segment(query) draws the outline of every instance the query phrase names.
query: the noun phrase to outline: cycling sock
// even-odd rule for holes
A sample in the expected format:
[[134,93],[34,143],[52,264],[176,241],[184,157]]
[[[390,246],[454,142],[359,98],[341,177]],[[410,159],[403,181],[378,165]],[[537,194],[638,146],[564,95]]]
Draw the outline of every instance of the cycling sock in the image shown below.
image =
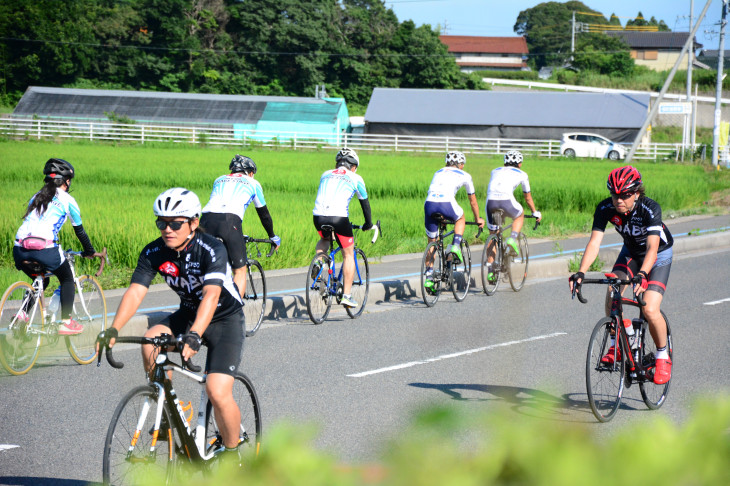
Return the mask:
[[512,238],[517,239],[519,235],[519,232],[512,231],[510,235]]
[[455,234],[453,240],[453,245],[458,247],[462,241],[462,235]]
[[669,359],[669,355],[667,350],[667,346],[661,348],[657,348],[656,359]]

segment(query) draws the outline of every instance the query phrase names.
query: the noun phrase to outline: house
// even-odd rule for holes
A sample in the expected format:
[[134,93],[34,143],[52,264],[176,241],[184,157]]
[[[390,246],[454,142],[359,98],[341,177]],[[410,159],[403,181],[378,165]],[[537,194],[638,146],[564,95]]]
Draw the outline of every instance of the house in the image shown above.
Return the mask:
[[[631,56],[637,65],[642,65],[656,71],[663,71],[672,69],[678,58],[689,36],[689,32],[648,32],[626,31],[605,31],[606,35],[623,40],[631,48]],[[697,63],[694,50],[704,47],[694,39],[692,57],[693,65],[699,68],[706,68],[706,66]],[[680,66],[687,66],[687,60],[686,56],[680,61]]]
[[[715,49],[713,50],[707,49],[703,49],[697,57],[697,61],[706,65],[708,69],[716,70],[718,66],[719,62],[719,50]],[[730,69],[730,52],[724,49],[723,54],[723,70]]]
[[442,35],[438,37],[448,48],[448,52],[453,55],[462,72],[468,73],[485,70],[501,70],[518,71],[527,69],[527,61],[528,50],[526,41],[524,37],[490,37]]

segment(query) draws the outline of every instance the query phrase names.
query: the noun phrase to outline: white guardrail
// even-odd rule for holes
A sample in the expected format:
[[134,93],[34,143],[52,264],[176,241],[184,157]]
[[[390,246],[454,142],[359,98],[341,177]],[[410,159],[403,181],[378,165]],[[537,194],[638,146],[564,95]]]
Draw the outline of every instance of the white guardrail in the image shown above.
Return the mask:
[[[360,150],[439,153],[455,150],[473,154],[499,155],[511,150],[519,150],[528,156],[551,157],[560,157],[560,140],[505,139],[473,138],[343,133],[339,134],[280,132],[268,132],[227,128],[165,125],[122,124],[107,122],[90,122],[31,119],[1,118],[0,123],[0,137],[18,140],[56,140],[73,139],[106,142],[157,143],[174,143],[274,147],[297,149],[311,149],[349,147]],[[635,159],[676,159],[681,150],[681,143],[654,143],[640,145],[635,155]]]

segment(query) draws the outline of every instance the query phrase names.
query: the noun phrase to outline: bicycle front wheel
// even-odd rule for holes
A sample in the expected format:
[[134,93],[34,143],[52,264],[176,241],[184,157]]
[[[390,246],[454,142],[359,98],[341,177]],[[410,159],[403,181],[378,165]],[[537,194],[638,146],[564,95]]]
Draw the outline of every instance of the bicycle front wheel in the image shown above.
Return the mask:
[[463,256],[463,260],[455,263],[456,257],[452,254],[451,270],[450,275],[450,282],[453,295],[458,302],[462,302],[466,297],[470,288],[471,280],[471,259],[470,248],[467,241],[462,240],[460,247]]
[[101,286],[94,276],[83,275],[78,278],[82,294],[76,293],[72,313],[73,319],[83,326],[83,331],[79,334],[65,337],[66,345],[71,356],[77,363],[84,365],[93,362],[96,356],[96,340],[99,333],[107,328],[107,312],[105,298]]
[[[129,485],[152,484],[158,481],[164,484],[172,484],[174,479],[175,463],[181,450],[181,443],[176,429],[168,427],[160,431],[158,438],[154,437],[154,425],[159,396],[157,390],[151,385],[137,387],[132,390],[121,400],[114,413],[106,436],[103,457],[103,485]],[[163,408],[162,423],[172,424],[167,409]]]
[[[488,236],[482,253],[481,270],[481,278],[484,291],[489,296],[494,295],[499,286],[501,278],[501,272],[502,254],[497,234]],[[488,262],[491,258],[491,263]]]
[[[588,349],[586,363],[586,384],[589,403],[594,416],[601,422],[607,422],[612,419],[620,404],[624,383],[624,358],[617,359],[614,353],[614,363],[608,364],[602,362],[602,358],[607,354],[610,347],[611,334],[616,328],[611,318],[603,317],[596,325],[592,333]],[[618,338],[616,345],[618,349]]]
[[306,284],[306,301],[307,309],[310,319],[315,324],[321,324],[328,317],[332,302],[332,296],[328,287],[330,262],[329,257],[323,255],[321,267],[318,263],[317,257],[313,258],[307,271]]
[[507,258],[509,280],[513,291],[517,292],[521,290],[526,279],[529,259],[529,250],[526,236],[522,233],[520,233],[517,239],[519,251],[518,255],[510,254]]
[[[443,284],[449,279],[444,279],[443,268],[442,255],[439,249],[438,242],[430,242],[427,246],[422,258],[421,275],[420,279],[421,283],[421,292],[424,303],[429,307],[433,307],[439,299]],[[429,267],[428,260],[433,259]]]
[[266,300],[267,296],[265,275],[261,264],[255,260],[248,260],[248,267],[246,283],[246,289],[244,295],[244,310],[246,326],[246,336],[249,337],[254,335],[260,326],[266,311]]
[[364,251],[359,248],[355,248],[355,273],[351,290],[351,296],[359,305],[355,308],[345,307],[347,314],[354,319],[361,315],[365,307],[367,301],[369,290],[369,265]]
[[0,362],[7,371],[14,375],[21,375],[27,373],[35,363],[38,357],[42,339],[43,329],[43,309],[40,301],[34,302],[34,291],[31,285],[21,281],[12,284],[3,295],[0,304]]
[[[661,407],[665,400],[669,390],[671,379],[665,384],[659,385],[653,383],[653,373],[648,373],[646,381],[640,381],[640,390],[643,399],[648,408],[653,410]],[[642,325],[640,339],[642,354],[642,364],[644,369],[653,369],[655,365],[657,348],[656,344],[653,339],[650,332],[648,323],[645,320]],[[661,314],[667,326],[667,335],[668,351],[671,359],[673,362],[673,344],[671,332],[667,317],[662,310]]]

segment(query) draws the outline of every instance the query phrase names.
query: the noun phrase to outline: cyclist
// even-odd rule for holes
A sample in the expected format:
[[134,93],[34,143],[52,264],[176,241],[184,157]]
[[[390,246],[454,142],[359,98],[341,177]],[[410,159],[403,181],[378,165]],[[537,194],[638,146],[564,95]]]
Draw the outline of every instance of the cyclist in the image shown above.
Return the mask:
[[340,303],[353,309],[359,305],[351,296],[351,291],[355,270],[354,245],[353,231],[349,218],[349,202],[356,193],[365,219],[362,229],[367,230],[372,228],[371,210],[364,181],[361,176],[356,173],[359,167],[359,157],[353,149],[343,148],[336,155],[336,169],[325,171],[321,176],[313,213],[313,223],[319,234],[320,239],[316,245],[316,253],[319,263],[312,269],[312,278],[316,278],[322,263],[322,258],[327,252],[329,248],[329,243],[333,238],[332,233],[321,230],[323,225],[331,225],[334,229],[334,237],[342,249],[343,255],[343,295]]
[[[622,279],[630,278],[634,283],[634,293],[643,294],[646,305],[642,311],[649,324],[652,337],[657,346],[656,367],[654,374],[654,384],[664,384],[670,380],[672,363],[667,350],[667,329],[660,312],[660,307],[669,277],[673,253],[673,237],[662,221],[660,204],[646,196],[640,172],[631,165],[615,169],[609,174],[607,186],[611,196],[599,203],[595,211],[591,235],[580,264],[579,271],[570,277],[569,284],[571,290],[582,282],[586,272],[597,256],[607,223],[611,222],[623,239],[623,245],[612,271]],[[615,338],[612,338],[610,351],[602,358],[602,363],[613,364]],[[610,315],[610,294],[606,295],[606,315]]]
[[[425,228],[429,243],[437,240],[438,232],[438,223],[432,216],[438,212],[448,219],[455,220],[452,244],[447,248],[447,253],[452,253],[459,261],[463,260],[460,247],[466,223],[464,211],[456,201],[455,195],[461,187],[465,188],[474,217],[480,228],[484,227],[485,221],[479,215],[479,210],[472,178],[467,172],[463,170],[466,162],[465,154],[457,151],[447,152],[445,159],[445,167],[437,170],[432,179],[424,206],[425,220]],[[432,290],[434,284],[430,277],[433,271],[433,253],[427,255],[425,280],[424,285],[427,289]]]
[[[499,228],[493,219],[492,213],[498,210],[503,210],[505,215],[513,219],[510,236],[504,241],[515,255],[519,255],[519,247],[517,240],[524,222],[524,211],[522,205],[514,198],[514,190],[521,184],[526,203],[538,221],[541,221],[541,213],[537,211],[531,194],[528,175],[521,169],[523,161],[523,154],[515,149],[506,153],[504,157],[504,166],[495,168],[491,173],[487,193],[487,197],[485,210],[488,218],[488,227],[490,234],[495,234]],[[494,275],[491,271],[486,275],[489,281],[494,281]],[[488,263],[493,262],[494,254],[488,254]]]
[[[133,317],[143,300],[154,277],[159,274],[180,298],[180,307],[162,322],[151,327],[145,333],[145,337],[154,337],[164,333],[184,337],[183,359],[191,359],[204,342],[208,348],[205,370],[207,374],[206,391],[213,405],[217,417],[222,417],[220,424],[224,444],[229,452],[236,451],[239,440],[240,411],[232,395],[234,376],[240,363],[244,337],[240,327],[243,317],[241,297],[234,285],[225,246],[216,238],[199,230],[200,201],[193,192],[183,188],[172,188],[159,195],[154,203],[155,222],[161,236],[144,247],[141,253],[129,287],[122,298],[111,327],[99,335],[99,342],[113,346],[119,330]],[[155,357],[152,345],[143,345],[142,354],[145,370],[151,370]]]
[[[74,167],[64,159],[52,158],[46,162],[43,172],[45,184],[30,200],[25,213],[22,224],[16,233],[13,254],[16,268],[22,271],[32,278],[29,270],[21,263],[27,260],[39,263],[58,278],[60,285],[60,297],[62,322],[57,332],[62,335],[74,335],[83,332],[83,326],[70,317],[72,310],[75,290],[73,276],[70,265],[58,243],[60,230],[69,216],[74,230],[83,248],[83,257],[92,258],[96,251],[83,227],[79,207],[76,201],[69,193],[71,182],[75,175]],[[46,279],[44,287],[49,285]]]
[[260,222],[277,249],[282,241],[274,233],[272,219],[266,205],[261,184],[253,178],[257,171],[257,166],[251,158],[236,154],[229,164],[230,174],[221,176],[215,180],[208,204],[204,207],[200,223],[206,232],[222,240],[227,250],[229,260],[233,270],[233,279],[242,297],[246,294],[247,254],[242,229],[242,223],[246,209],[252,202],[256,209]]

